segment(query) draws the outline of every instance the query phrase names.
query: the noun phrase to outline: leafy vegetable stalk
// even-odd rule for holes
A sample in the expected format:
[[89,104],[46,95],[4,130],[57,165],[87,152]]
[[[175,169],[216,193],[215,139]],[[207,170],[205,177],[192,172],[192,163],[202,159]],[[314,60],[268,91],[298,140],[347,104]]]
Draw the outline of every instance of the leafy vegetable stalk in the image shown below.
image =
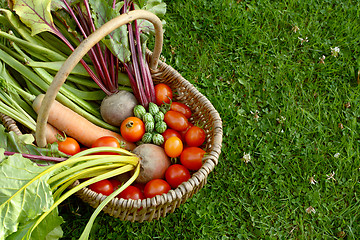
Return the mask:
[[[95,69],[97,76],[91,76],[94,80],[107,95],[110,95],[118,91],[118,87],[117,74],[114,74],[119,71],[119,66],[116,59],[114,60],[115,56],[107,49],[105,47],[104,54],[99,42],[90,50],[89,55]],[[62,0],[66,8],[64,8],[75,21],[81,33],[85,39],[93,32],[95,31],[95,26],[93,20],[91,16],[91,12],[89,2],[85,0],[81,3],[76,4],[74,7],[76,11],[73,10],[66,0]],[[81,10],[83,5],[85,7],[85,11]],[[79,42],[82,40],[78,38]]]
[[[49,218],[60,218],[57,214],[57,207],[66,199],[81,189],[91,184],[126,172],[135,170],[132,177],[118,189],[110,195],[97,207],[86,226],[80,239],[88,239],[91,228],[96,217],[101,211],[105,205],[131,184],[137,178],[140,169],[139,161],[137,156],[125,150],[118,148],[102,147],[85,150],[75,155],[66,160],[53,165],[43,167],[37,166],[27,159],[18,154],[12,155],[6,158],[3,153],[3,149],[0,148],[0,176],[4,183],[2,188],[7,191],[0,191],[0,216],[4,224],[0,225],[0,239],[6,238],[13,239],[45,239],[47,235],[55,229],[59,230],[62,219],[49,222]],[[98,155],[95,153],[104,152],[115,152],[117,155]],[[80,179],[87,179],[80,182],[78,185],[69,189],[67,188]],[[19,174],[24,177],[20,178],[14,176]],[[42,231],[45,225],[47,229]],[[18,206],[22,204],[22,208]]]
[[[8,33],[0,30],[0,37],[4,40],[9,40],[0,42],[0,61],[1,69],[0,86],[3,92],[0,104],[1,111],[9,116],[29,129],[35,131],[35,123],[36,115],[31,106],[31,101],[38,95],[47,91],[55,73],[59,70],[63,61],[67,58],[65,52],[68,47],[64,50],[58,38],[52,39],[53,42],[44,41],[50,36],[54,36],[45,32],[40,35],[30,36],[30,29],[21,23],[11,11],[4,9],[0,9],[0,16],[5,27],[13,30]],[[105,95],[103,91],[89,78],[89,73],[80,65],[69,75],[67,84],[64,84],[61,88],[57,98],[61,103],[84,117],[95,124],[113,131],[117,131],[117,128],[103,121],[98,110],[97,104],[86,100],[101,100]],[[54,43],[60,48],[52,49]]]
[[[127,26],[128,34],[128,38],[123,34],[123,30],[117,31],[120,36],[113,34],[109,35],[110,41],[104,40],[106,44],[97,43],[88,53],[96,74],[92,70],[84,60],[80,60],[82,64],[91,77],[106,94],[110,95],[118,91],[118,84],[119,60],[123,63],[126,71],[129,76],[132,88],[135,95],[142,105],[147,106],[149,102],[154,101],[154,87],[149,68],[144,57],[144,52],[142,49],[141,32],[136,20]],[[97,12],[98,2],[85,0],[71,5],[65,0],[59,0],[61,8],[67,12],[71,18],[61,17],[60,23],[67,26],[71,20],[75,22],[78,30],[82,37],[76,36],[77,42],[78,43],[85,39],[109,18],[107,14],[111,13],[109,17],[115,17],[116,15],[123,14],[135,9],[135,2],[124,0],[121,10],[117,10],[117,5],[115,0],[111,5],[105,2],[101,2],[106,10]],[[29,0],[19,0],[14,2],[13,8],[20,17],[23,22],[32,28],[34,35],[45,30],[54,34],[60,39],[72,50],[75,50],[71,43],[55,25],[50,11],[43,11],[33,2]],[[33,18],[41,22],[42,28],[34,25]],[[131,60],[128,59],[127,46],[130,48]],[[28,17],[29,14],[36,15],[30,19]]]
[[[61,162],[67,160],[67,158],[51,157],[41,155],[25,154],[21,154],[24,158],[28,158],[28,159],[44,161]],[[4,154],[6,156],[10,156],[18,153],[15,152],[5,151]]]
[[[54,34],[59,38],[72,50],[74,50],[74,48],[68,40],[62,33],[55,25],[53,21],[52,16],[50,11],[42,11],[45,9],[50,10],[48,6],[49,6],[49,2],[43,2],[40,5],[39,2],[31,1],[21,0],[19,1],[13,1],[13,10],[19,14],[21,21],[32,27],[32,34],[34,35],[44,31],[50,32]],[[81,60],[81,63],[95,82],[106,92],[107,90],[101,83],[96,75],[84,60]],[[62,0],[64,4],[67,4],[66,0]],[[28,15],[32,16],[29,19]]]
[[[143,51],[142,51],[140,35],[141,33],[136,20],[134,20],[133,23],[128,23],[129,42],[132,59],[132,62],[130,63],[125,62],[124,65],[130,79],[133,91],[135,95],[143,106],[147,107],[150,102],[155,102],[155,92],[154,87],[148,65],[143,56]],[[135,8],[134,3],[131,1],[124,0],[124,5],[122,9],[122,13],[124,14],[130,10],[134,10]]]
[[[102,46],[99,42],[90,50],[89,55],[101,83],[97,82],[102,89],[106,88],[105,92],[108,96],[117,92],[118,85],[117,78],[117,74],[119,70],[119,61],[121,61],[129,77],[133,92],[141,104],[147,107],[148,103],[154,101],[155,95],[154,87],[150,71],[144,56],[144,52],[142,49],[141,32],[136,20],[134,22],[127,25],[128,37],[119,33],[120,37],[113,34],[109,35],[110,41],[114,46],[109,46],[109,43]],[[110,13],[116,17],[116,3],[114,0],[112,6],[104,4],[103,8],[107,8],[105,12],[100,11],[96,13],[91,13],[91,5],[94,10],[98,3],[86,0],[71,6],[64,0],[65,9],[75,21],[78,28],[84,38],[86,38],[108,18],[106,14]],[[121,9],[117,14],[124,14],[131,10],[135,9],[134,2],[125,0]],[[131,60],[127,58],[126,53],[127,49],[120,49],[125,47],[129,45],[131,56]],[[116,54],[117,58],[113,55]]]

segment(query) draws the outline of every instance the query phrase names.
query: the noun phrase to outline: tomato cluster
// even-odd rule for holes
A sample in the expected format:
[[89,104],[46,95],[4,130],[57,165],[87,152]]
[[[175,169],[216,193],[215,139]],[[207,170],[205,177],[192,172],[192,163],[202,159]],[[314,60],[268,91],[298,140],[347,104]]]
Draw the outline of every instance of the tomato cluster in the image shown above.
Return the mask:
[[[206,133],[202,128],[191,123],[192,111],[186,104],[179,102],[173,101],[173,94],[171,88],[167,85],[162,83],[155,86],[155,103],[149,104],[149,109],[147,112],[143,106],[139,105],[134,108],[134,116],[128,118],[123,121],[120,127],[120,132],[123,138],[128,141],[140,144],[145,143],[153,143],[162,146],[167,156],[174,160],[172,165],[169,166],[165,173],[164,179],[154,179],[144,184],[135,183],[123,190],[117,197],[127,199],[140,199],[149,198],[166,193],[171,189],[177,188],[181,184],[189,180],[191,176],[191,172],[199,170],[203,163],[203,158],[206,153],[201,147],[206,140]],[[123,183],[115,178],[102,180],[89,186],[91,190],[104,195],[109,195],[121,186]],[[66,138],[65,141],[59,142],[59,150],[71,155],[78,153],[81,150],[79,145],[73,138]],[[103,137],[94,142],[93,147],[116,147],[121,148],[120,143],[115,137]],[[154,126],[158,122],[165,124],[161,129]],[[154,134],[162,136],[159,141],[153,139]],[[146,139],[151,133],[151,140]],[[105,152],[100,154],[113,154]]]
[[[120,187],[121,187],[122,183],[116,179],[112,178],[113,179],[105,179],[92,184],[89,187],[91,190],[104,195],[107,196],[114,192],[114,191]],[[145,199],[144,194],[142,190],[138,186],[130,185],[120,193],[117,197],[120,198],[137,200],[140,199]]]
[[[162,134],[164,138],[164,142],[163,146],[166,154],[171,158],[179,161],[168,168],[165,174],[165,179],[172,188],[176,188],[182,183],[188,180],[191,176],[190,171],[196,171],[200,169],[203,163],[203,157],[206,152],[201,147],[206,139],[206,133],[202,128],[191,123],[192,111],[186,104],[179,102],[173,101],[172,97],[173,95],[169,87],[164,84],[155,86],[162,90],[157,92],[156,93],[156,99],[162,99],[163,101],[159,109],[166,109],[164,117],[164,120],[168,127]],[[163,95],[167,93],[167,97]]]

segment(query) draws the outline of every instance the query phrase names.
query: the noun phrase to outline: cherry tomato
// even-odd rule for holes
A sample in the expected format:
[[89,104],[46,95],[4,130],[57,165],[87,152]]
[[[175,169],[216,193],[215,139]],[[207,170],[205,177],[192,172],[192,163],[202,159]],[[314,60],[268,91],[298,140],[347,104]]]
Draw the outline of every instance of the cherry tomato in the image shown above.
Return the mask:
[[100,181],[99,181],[90,185],[89,188],[95,192],[100,193],[106,196],[110,195],[113,191],[113,186],[109,180],[105,179]]
[[[97,147],[111,147],[120,148],[121,146],[119,141],[117,138],[110,136],[103,136],[105,137],[101,137],[95,141],[92,145],[92,148]],[[116,153],[108,152],[100,152],[95,154],[104,155],[117,155]]]
[[188,128],[183,131],[181,131],[179,132],[183,141],[185,139],[185,135],[188,130],[193,126],[195,126],[193,124],[189,122],[189,124]]
[[169,139],[169,138],[174,136],[177,137],[182,140],[182,137],[180,133],[172,129],[169,128],[165,130],[162,134],[162,135],[164,138],[164,142],[167,142],[165,141]]
[[174,164],[170,166],[169,166],[165,173],[165,178],[166,180],[172,188],[176,188],[182,183],[190,179],[190,173],[188,169],[184,166],[180,164]]
[[171,187],[165,180],[161,179],[153,179],[146,184],[144,190],[144,196],[147,198],[151,198],[157,195],[160,195],[169,192],[171,189]]
[[133,183],[132,185],[136,187],[141,190],[142,194],[144,191],[145,184],[141,183]]
[[135,142],[140,141],[145,132],[145,126],[144,122],[140,119],[136,117],[127,117],[122,123],[120,128],[121,134],[125,140],[129,141],[130,142]]
[[168,127],[174,130],[179,131],[183,131],[187,129],[189,125],[188,119],[184,116],[184,114],[171,110],[168,110],[164,116],[164,120]]
[[180,160],[181,164],[185,166],[187,169],[196,171],[200,169],[203,163],[202,160],[203,157],[206,152],[200,148],[196,147],[189,147],[184,149],[180,156]]
[[136,200],[140,199],[144,199],[144,196],[140,189],[134,186],[129,185],[126,189],[124,189],[118,196],[118,198],[131,199]]
[[58,147],[59,151],[60,151],[66,154],[70,155],[74,155],[79,152],[80,152],[80,146],[78,142],[74,139],[69,137],[67,137],[63,140],[65,141],[58,141]]
[[170,103],[173,97],[173,94],[171,88],[167,85],[163,83],[162,83],[155,85],[155,99],[156,99],[155,103],[160,106],[161,105],[165,103]]
[[191,147],[197,147],[203,144],[205,140],[206,136],[206,135],[205,131],[201,128],[196,126],[194,126],[187,130],[184,138],[187,145]]
[[113,186],[113,191],[114,191],[121,187],[122,183],[119,181],[115,179],[109,179],[109,180]]
[[118,139],[114,137],[110,136],[105,136],[97,139],[92,145],[92,147],[111,147],[120,148],[120,143]]
[[176,111],[181,113],[185,115],[184,116],[188,119],[190,118],[192,114],[191,110],[188,106],[183,103],[179,102],[172,102],[170,106],[170,110]]
[[180,138],[176,137],[171,137],[165,142],[164,147],[165,152],[169,157],[173,158],[177,158],[176,157],[180,156],[180,155],[183,150],[183,144]]
[[80,152],[83,151],[87,150],[88,149],[90,148],[84,146],[80,146]]

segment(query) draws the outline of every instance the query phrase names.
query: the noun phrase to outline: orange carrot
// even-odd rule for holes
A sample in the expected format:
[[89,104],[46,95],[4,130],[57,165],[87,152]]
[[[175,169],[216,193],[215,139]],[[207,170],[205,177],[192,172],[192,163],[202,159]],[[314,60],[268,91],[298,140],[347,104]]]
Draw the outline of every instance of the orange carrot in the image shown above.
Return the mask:
[[[74,138],[79,142],[88,147],[91,147],[93,142],[99,138],[105,136],[111,136],[116,137],[119,141],[124,143],[124,148],[128,150],[133,150],[136,146],[134,143],[128,142],[119,134],[104,128],[98,126],[94,124],[57,101],[55,101],[51,106],[49,115],[48,119],[48,123],[52,125],[57,129],[66,133],[66,135],[70,136]],[[33,102],[33,108],[38,114],[43,99],[45,95],[40,93]]]
[[53,126],[51,124],[47,123],[46,130],[46,139],[47,143],[53,143],[57,141],[58,140],[56,136],[59,134],[62,136],[63,136],[63,133],[61,132]]

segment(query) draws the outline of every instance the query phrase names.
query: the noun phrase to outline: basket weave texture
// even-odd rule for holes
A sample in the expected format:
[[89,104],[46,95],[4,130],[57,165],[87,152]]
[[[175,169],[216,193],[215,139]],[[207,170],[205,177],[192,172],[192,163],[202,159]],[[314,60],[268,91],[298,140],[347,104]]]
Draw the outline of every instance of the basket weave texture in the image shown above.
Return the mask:
[[17,124],[13,119],[6,115],[2,113],[0,113],[0,118],[3,124],[7,130],[12,131],[17,135],[22,135],[22,133]]
[[[191,178],[186,182],[182,183],[178,188],[170,190],[167,194],[160,195],[150,198],[141,200],[123,199],[115,198],[102,210],[112,216],[122,220],[143,222],[146,221],[156,220],[166,216],[166,214],[173,212],[202,188],[206,184],[208,175],[213,171],[218,162],[219,156],[221,152],[222,136],[222,122],[220,116],[209,100],[203,95],[187,80],[180,75],[175,69],[160,60],[158,67],[152,74],[154,83],[165,83],[169,85],[175,93],[174,100],[186,103],[194,113],[190,121],[202,123],[206,134],[206,141],[204,149],[207,153],[204,157],[204,164],[197,172],[193,173]],[[91,206],[95,208],[107,197],[97,193],[88,188],[84,188],[77,193],[78,197]],[[152,56],[149,50],[147,54],[148,59]]]

